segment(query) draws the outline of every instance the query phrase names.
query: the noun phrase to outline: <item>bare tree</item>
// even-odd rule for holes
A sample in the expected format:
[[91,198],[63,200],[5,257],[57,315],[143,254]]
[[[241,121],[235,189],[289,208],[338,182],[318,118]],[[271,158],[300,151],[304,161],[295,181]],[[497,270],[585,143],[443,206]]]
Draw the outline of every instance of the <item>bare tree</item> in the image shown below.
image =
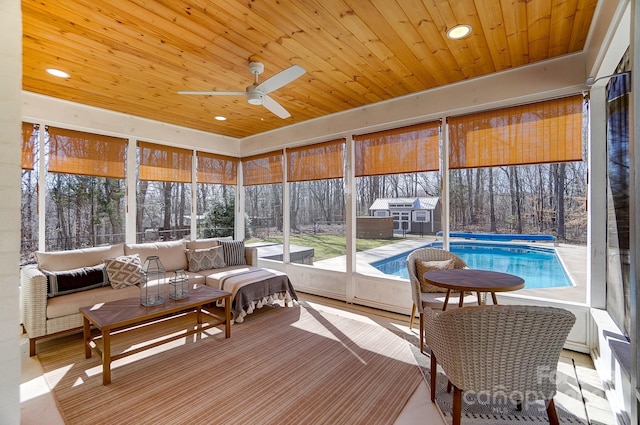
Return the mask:
[[494,192],[493,169],[489,167],[488,172],[488,177],[489,181],[488,186],[489,193],[490,213],[490,233],[497,233],[496,216],[495,211]]
[[557,200],[556,204],[557,208],[556,213],[557,239],[566,240],[565,225],[565,181],[566,163],[560,163],[557,167],[557,172],[555,173],[556,181],[556,188]]

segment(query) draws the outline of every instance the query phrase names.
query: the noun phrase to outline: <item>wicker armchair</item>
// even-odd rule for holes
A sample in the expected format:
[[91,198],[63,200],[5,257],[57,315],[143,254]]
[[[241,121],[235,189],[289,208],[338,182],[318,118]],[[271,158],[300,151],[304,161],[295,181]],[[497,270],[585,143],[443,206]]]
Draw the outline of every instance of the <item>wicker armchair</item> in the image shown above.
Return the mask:
[[[413,303],[410,321],[410,329],[412,329],[414,318],[417,310],[419,314],[420,336],[420,346],[421,352],[423,352],[424,330],[424,307],[438,308],[443,309],[446,291],[438,292],[424,293],[421,289],[420,278],[417,274],[416,265],[416,260],[433,261],[454,260],[454,268],[467,268],[467,264],[458,256],[448,251],[434,248],[419,248],[410,253],[407,258],[406,263],[411,286]],[[459,301],[459,295],[450,297],[449,304],[451,306],[457,305]],[[471,301],[475,301],[474,297],[468,297],[469,301],[465,298],[464,302]]]
[[436,372],[439,363],[454,389],[453,400],[453,425],[459,425],[461,420],[462,392],[469,391],[484,395],[506,395],[517,401],[519,408],[524,400],[544,400],[550,424],[559,424],[553,400],[556,390],[556,372],[560,354],[567,337],[575,321],[574,314],[561,308],[514,305],[484,305],[467,307],[441,312],[426,308],[425,338],[431,352],[431,400],[435,402]]

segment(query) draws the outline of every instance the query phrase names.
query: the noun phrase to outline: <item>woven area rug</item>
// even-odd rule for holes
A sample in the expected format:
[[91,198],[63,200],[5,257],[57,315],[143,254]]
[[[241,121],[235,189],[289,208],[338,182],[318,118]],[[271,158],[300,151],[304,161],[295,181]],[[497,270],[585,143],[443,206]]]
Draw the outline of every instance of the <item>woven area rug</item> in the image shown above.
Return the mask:
[[[521,411],[517,411],[515,403],[506,399],[489,399],[468,393],[463,393],[462,425],[501,425],[524,424],[548,424],[549,422],[544,403],[540,401],[525,403]],[[439,368],[436,380],[437,384],[436,393],[436,403],[448,424],[452,423],[453,392],[447,393],[447,378]],[[424,379],[430,387],[430,360],[427,346],[423,355],[419,349],[419,341],[417,336],[404,336],[411,344],[411,349],[423,373]],[[586,420],[567,410],[554,399],[559,420],[561,424],[577,424],[588,425]],[[560,380],[564,379],[559,375]]]
[[[302,303],[290,308],[266,307],[253,313],[244,323],[232,326],[231,339],[225,339],[222,331],[216,328],[121,359],[112,364],[112,383],[103,387],[100,361],[95,354],[89,359],[85,359],[81,335],[76,334],[39,343],[37,354],[67,424],[392,424],[423,378],[406,339],[382,327],[318,311]],[[195,323],[192,314],[113,336],[111,345],[120,350],[134,349],[142,342],[182,331]]]

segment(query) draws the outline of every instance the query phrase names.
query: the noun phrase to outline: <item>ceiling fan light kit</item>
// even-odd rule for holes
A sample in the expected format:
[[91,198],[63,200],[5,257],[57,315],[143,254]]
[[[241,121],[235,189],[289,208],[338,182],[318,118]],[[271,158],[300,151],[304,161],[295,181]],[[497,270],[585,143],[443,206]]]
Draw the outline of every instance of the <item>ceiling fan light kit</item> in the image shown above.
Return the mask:
[[276,90],[293,81],[306,73],[305,69],[297,65],[294,65],[281,71],[275,75],[259,84],[258,76],[264,72],[264,65],[260,62],[249,62],[249,70],[254,76],[254,83],[246,88],[246,92],[212,91],[179,91],[178,94],[189,95],[245,95],[248,103],[252,105],[261,105],[279,117],[283,119],[290,117],[290,113],[276,101],[267,94]]

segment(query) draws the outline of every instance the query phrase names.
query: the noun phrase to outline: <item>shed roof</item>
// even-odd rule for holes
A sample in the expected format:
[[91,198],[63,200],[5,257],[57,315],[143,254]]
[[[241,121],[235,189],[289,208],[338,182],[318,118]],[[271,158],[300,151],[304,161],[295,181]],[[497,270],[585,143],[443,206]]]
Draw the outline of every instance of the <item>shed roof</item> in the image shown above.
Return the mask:
[[419,197],[415,198],[379,198],[375,200],[369,209],[372,210],[389,210],[389,203],[399,203],[412,204],[414,210],[431,210],[435,209],[439,201],[439,197]]

